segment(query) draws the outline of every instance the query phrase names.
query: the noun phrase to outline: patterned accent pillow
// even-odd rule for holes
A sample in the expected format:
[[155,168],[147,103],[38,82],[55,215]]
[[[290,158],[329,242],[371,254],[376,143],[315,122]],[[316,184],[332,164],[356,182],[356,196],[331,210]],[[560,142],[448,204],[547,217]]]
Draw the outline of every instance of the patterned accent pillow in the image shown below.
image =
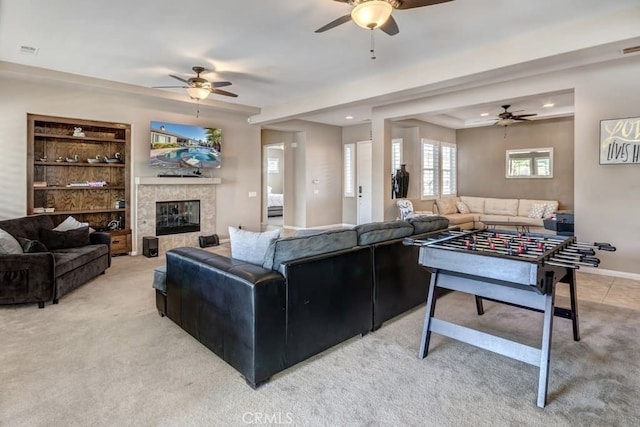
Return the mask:
[[545,208],[543,215],[543,218],[548,218],[552,216],[556,211],[556,206],[553,204],[547,204],[546,203]]
[[529,218],[534,218],[539,219],[543,218],[544,213],[547,206],[546,204],[538,204],[534,203],[531,208],[528,215]]
[[266,253],[272,241],[278,238],[280,234],[280,229],[262,232],[253,232],[244,230],[229,226],[228,230],[229,232],[231,248],[231,257],[235,259],[258,265],[262,265],[264,261]]
[[457,201],[459,202],[456,202],[456,207],[459,213],[464,214],[468,214],[470,213],[470,209],[467,204],[461,201]]

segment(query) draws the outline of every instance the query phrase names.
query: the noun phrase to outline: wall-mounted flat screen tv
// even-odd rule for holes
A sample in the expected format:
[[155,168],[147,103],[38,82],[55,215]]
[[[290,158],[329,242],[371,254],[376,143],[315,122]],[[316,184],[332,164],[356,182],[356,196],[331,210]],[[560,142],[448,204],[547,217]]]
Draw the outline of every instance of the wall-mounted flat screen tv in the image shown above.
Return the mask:
[[151,121],[150,132],[150,165],[154,167],[171,169],[178,168],[221,168],[221,154],[222,134],[221,129],[155,121]]

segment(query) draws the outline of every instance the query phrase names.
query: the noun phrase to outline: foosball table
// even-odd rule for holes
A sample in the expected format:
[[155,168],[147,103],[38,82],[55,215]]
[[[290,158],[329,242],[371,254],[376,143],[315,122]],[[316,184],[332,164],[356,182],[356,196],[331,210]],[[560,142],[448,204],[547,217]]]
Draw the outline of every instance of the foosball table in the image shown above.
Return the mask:
[[[575,271],[582,266],[597,267],[600,261],[595,255],[595,250],[616,251],[609,243],[588,243],[578,242],[575,237],[510,232],[502,230],[474,230],[470,231],[446,231],[427,240],[404,239],[406,245],[420,245],[419,263],[432,271],[419,356],[425,358],[428,352],[430,336],[433,332],[539,367],[537,406],[542,407],[546,405],[553,319],[554,315],[572,319],[574,341],[580,340]],[[490,300],[544,313],[541,346],[537,348],[439,319],[434,317],[436,301],[436,287],[468,293],[475,296],[478,315],[483,314],[483,299]],[[569,285],[570,308],[555,307],[555,288],[560,281]]]

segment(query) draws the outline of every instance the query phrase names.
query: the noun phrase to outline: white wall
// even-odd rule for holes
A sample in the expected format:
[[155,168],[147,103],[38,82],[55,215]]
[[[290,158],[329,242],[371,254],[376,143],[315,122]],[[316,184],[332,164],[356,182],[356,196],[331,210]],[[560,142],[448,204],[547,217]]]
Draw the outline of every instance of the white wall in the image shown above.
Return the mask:
[[[205,105],[200,105],[200,117],[196,119],[196,103],[184,102],[80,85],[73,85],[66,82],[51,80],[30,81],[22,78],[14,78],[11,73],[4,73],[0,72],[0,147],[3,153],[0,157],[0,181],[6,184],[0,186],[0,219],[24,216],[26,212],[26,180],[27,112],[54,116],[127,123],[132,125],[132,170],[131,207],[136,206],[133,178],[137,176],[154,176],[159,172],[148,166],[150,121],[155,120],[218,127],[223,129],[222,168],[213,170],[212,175],[222,178],[222,184],[216,186],[216,229],[219,234],[227,234],[227,226],[241,224],[249,228],[260,229],[260,197],[248,198],[248,191],[255,191],[260,195],[260,128],[247,123],[245,114],[224,112]],[[132,208],[132,223],[135,214]]]
[[[373,110],[373,143],[388,144],[390,139],[387,130],[387,122],[394,117],[405,117],[425,113],[436,113],[450,109],[542,93],[571,90],[575,90],[575,177],[574,201],[575,205],[576,235],[581,241],[607,241],[618,247],[618,251],[614,253],[600,252],[600,271],[612,270],[614,274],[629,275],[636,278],[640,271],[640,245],[637,240],[640,233],[640,165],[598,165],[599,120],[621,117],[640,117],[640,103],[637,98],[640,88],[640,56],[636,54],[616,61],[493,84],[383,107]],[[385,170],[384,174],[374,175],[377,185],[387,190],[388,160],[381,155],[374,157],[374,170]],[[384,198],[374,199],[374,210],[380,219],[386,207]]]
[[583,241],[607,241],[618,247],[616,253],[600,253],[601,268],[640,274],[640,185],[640,164],[618,165],[599,165],[599,120],[630,117],[640,117],[640,56],[636,55],[620,61],[614,66],[601,65],[582,70],[576,77],[575,104],[576,108],[575,123],[575,189],[576,235]]

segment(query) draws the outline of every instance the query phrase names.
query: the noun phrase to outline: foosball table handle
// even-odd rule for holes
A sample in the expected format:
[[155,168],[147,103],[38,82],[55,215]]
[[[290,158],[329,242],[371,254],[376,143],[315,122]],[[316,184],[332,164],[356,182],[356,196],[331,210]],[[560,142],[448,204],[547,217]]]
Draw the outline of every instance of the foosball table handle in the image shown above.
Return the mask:
[[611,251],[612,252],[616,251],[616,247],[615,247],[608,243],[600,242],[595,242],[594,245],[595,247],[596,245],[599,250],[607,251]]

